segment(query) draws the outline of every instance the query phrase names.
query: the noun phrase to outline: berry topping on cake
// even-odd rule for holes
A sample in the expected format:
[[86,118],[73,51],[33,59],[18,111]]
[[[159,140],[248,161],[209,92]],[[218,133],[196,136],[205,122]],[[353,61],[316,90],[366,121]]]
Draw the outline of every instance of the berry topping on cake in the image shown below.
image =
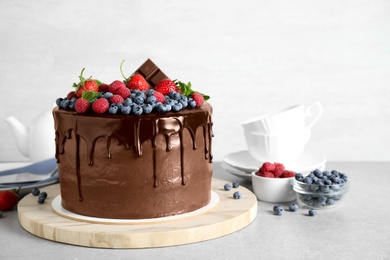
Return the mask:
[[[148,71],[150,68],[135,71],[129,78],[125,77],[122,70],[123,60],[120,66],[120,71],[125,81],[115,80],[109,85],[92,78],[85,79],[83,76],[84,68],[79,75],[80,82],[72,84],[77,90],[69,92],[66,98],[57,98],[56,103],[60,109],[70,110],[74,110],[78,113],[104,113],[130,115],[140,115],[152,113],[157,113],[178,112],[187,109],[191,109],[202,106],[210,97],[193,90],[190,81],[186,84],[177,80],[172,80],[165,78],[159,81],[153,89],[142,75],[146,73],[146,77],[153,78]],[[107,108],[106,102],[100,101],[95,105],[104,104],[98,108],[90,109],[95,100],[102,98],[106,99],[111,105]]]

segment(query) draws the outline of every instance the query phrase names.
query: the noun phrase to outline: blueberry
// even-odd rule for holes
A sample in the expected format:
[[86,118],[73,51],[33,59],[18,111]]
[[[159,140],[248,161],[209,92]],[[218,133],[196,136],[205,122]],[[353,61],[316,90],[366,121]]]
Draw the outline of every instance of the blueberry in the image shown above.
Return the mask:
[[39,197],[37,200],[37,201],[39,204],[43,204],[45,201],[46,200],[42,197]]
[[231,190],[232,186],[231,185],[227,183],[227,184],[224,185],[224,190],[227,191]]
[[311,216],[316,216],[317,215],[317,211],[315,209],[311,209],[308,211],[308,215]]
[[329,186],[321,186],[320,189],[323,193],[329,193],[330,191],[330,190]]
[[36,188],[33,188],[31,192],[34,196],[38,196],[40,194],[40,190],[39,189],[35,187]]
[[234,191],[233,198],[236,199],[240,199],[242,196],[241,192],[237,191],[235,193]]
[[146,103],[151,104],[156,102],[156,97],[154,96],[149,96],[146,101]]
[[274,212],[275,214],[280,216],[284,214],[284,208],[280,205],[276,205],[278,206],[274,206]]
[[304,177],[302,173],[296,173],[295,178],[297,181],[303,182],[304,181]]
[[122,114],[126,114],[126,115],[131,113],[131,107],[129,106],[122,106],[121,110]]
[[318,169],[317,169],[313,171],[313,173],[316,177],[321,178],[323,175],[322,171]]
[[137,96],[136,96],[133,101],[135,101],[133,102],[139,105],[142,105],[143,104],[145,100],[144,99],[141,95]]
[[317,184],[311,184],[310,187],[311,191],[316,191],[321,187]]
[[234,188],[238,188],[239,187],[239,183],[235,181],[233,182],[232,183],[232,187]]
[[57,98],[56,100],[56,104],[59,108],[61,105],[62,100],[63,102],[63,98]]
[[124,101],[123,105],[126,106],[130,106],[133,102],[130,98],[126,98]]
[[305,183],[308,184],[312,184],[313,183],[313,179],[311,177],[307,176],[304,180]]
[[111,105],[109,108],[109,113],[112,114],[117,114],[119,109],[118,106],[114,105]]
[[39,198],[41,198],[46,199],[48,195],[47,192],[44,191],[40,193]]
[[113,93],[109,92],[105,92],[107,93],[104,93],[103,97],[107,99],[109,99],[112,95],[113,97]]
[[60,108],[68,109],[69,107],[69,103],[71,102],[67,99],[63,99],[61,102],[60,106],[62,107]]
[[183,108],[186,108],[188,105],[188,101],[181,99],[178,101],[182,104]]
[[289,205],[289,211],[294,212],[296,212],[299,208],[299,206],[295,203],[293,203]]
[[153,108],[154,107],[150,104],[145,104],[143,105],[142,106],[143,112],[144,114],[148,114],[152,112]]
[[330,198],[328,200],[327,198],[326,204],[329,205],[334,205],[335,204],[335,200],[334,200]]
[[178,104],[174,104],[172,107],[172,111],[177,112],[181,110],[182,108],[182,106],[179,102]]
[[143,112],[143,110],[141,106],[139,105],[134,105],[133,109],[133,113],[136,115],[141,115]]
[[149,89],[145,91],[145,94],[149,96],[150,96],[154,95],[155,91],[153,89]]
[[196,106],[196,102],[193,100],[191,100],[191,102],[190,100],[188,104],[190,108],[195,108]]
[[279,204],[277,206],[276,204],[273,208],[273,210],[276,214],[277,211],[278,206],[279,207],[283,207]]

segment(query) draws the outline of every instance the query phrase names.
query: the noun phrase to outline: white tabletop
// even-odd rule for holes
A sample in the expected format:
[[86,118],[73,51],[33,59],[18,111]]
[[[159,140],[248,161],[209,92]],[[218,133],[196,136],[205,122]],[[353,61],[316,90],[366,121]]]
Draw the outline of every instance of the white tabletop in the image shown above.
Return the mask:
[[[258,215],[250,225],[239,231],[217,239],[186,245],[162,248],[142,249],[104,249],[90,248],[70,245],[44,240],[29,233],[20,226],[16,209],[4,213],[4,217],[0,221],[0,247],[0,259],[105,259],[109,257],[113,259],[249,259],[384,259],[390,257],[390,249],[388,245],[390,238],[390,226],[388,222],[390,214],[389,195],[386,186],[390,181],[390,162],[328,162],[326,168],[339,170],[348,174],[351,181],[351,188],[342,205],[338,208],[326,211],[318,211],[318,215],[314,217],[307,216],[307,209],[301,209],[294,213],[286,211],[283,216],[274,216],[272,209],[274,204],[258,201]],[[215,162],[214,167],[214,177],[228,181],[236,180],[246,187],[251,189],[251,183],[228,173],[220,168],[220,162]]]

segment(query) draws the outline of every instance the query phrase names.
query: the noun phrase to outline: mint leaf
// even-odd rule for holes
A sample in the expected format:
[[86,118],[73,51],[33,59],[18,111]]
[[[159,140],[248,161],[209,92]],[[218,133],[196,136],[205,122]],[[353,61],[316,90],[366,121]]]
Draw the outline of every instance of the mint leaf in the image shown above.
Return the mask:
[[86,99],[87,101],[91,103],[97,99],[100,95],[100,92],[88,91],[83,91],[82,96],[82,98]]

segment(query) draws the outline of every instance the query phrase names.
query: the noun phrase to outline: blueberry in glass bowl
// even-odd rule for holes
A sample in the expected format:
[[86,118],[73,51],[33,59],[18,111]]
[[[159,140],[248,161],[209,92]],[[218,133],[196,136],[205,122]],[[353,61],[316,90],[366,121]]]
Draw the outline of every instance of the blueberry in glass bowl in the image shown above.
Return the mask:
[[315,209],[330,209],[339,205],[344,198],[350,187],[350,181],[347,175],[336,170],[328,171],[323,171],[316,169],[306,176],[299,173],[296,174],[293,183],[293,188],[297,196],[297,201],[300,206],[304,206]]

